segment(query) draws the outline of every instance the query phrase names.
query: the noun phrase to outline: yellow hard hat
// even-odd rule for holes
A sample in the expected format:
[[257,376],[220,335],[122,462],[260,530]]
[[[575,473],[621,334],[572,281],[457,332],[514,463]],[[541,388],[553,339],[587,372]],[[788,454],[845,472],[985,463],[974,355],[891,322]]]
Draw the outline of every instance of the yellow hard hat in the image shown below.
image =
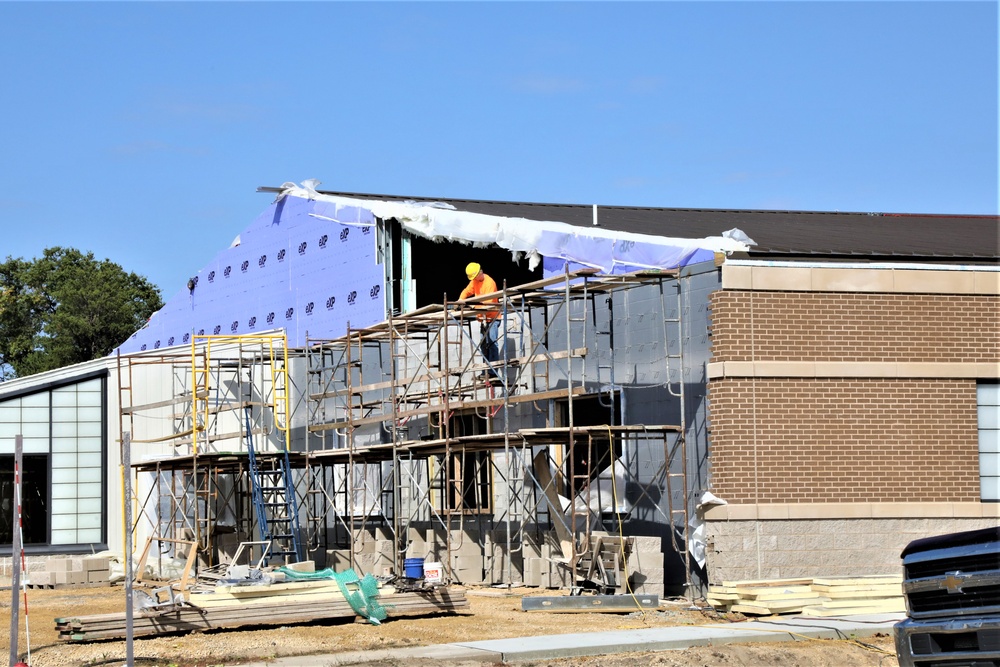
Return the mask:
[[474,279],[479,273],[481,269],[480,264],[473,262],[467,265],[466,270],[466,274],[469,280]]

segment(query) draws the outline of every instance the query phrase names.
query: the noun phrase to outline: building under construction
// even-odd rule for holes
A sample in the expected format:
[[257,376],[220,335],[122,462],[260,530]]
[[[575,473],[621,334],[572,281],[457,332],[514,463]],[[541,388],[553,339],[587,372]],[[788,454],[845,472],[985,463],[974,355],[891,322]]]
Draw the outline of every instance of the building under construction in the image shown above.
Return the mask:
[[[163,567],[194,551],[200,572],[227,562],[245,542],[254,542],[257,558],[400,575],[411,558],[440,563],[450,581],[698,595],[708,581],[896,573],[900,548],[918,536],[995,524],[999,517],[1000,279],[997,217],[661,209],[403,198],[323,192],[308,183],[261,189],[277,198],[110,357],[0,385],[0,492],[10,497],[15,435],[24,437],[25,551],[30,555],[128,551],[128,540]],[[479,262],[500,286],[497,294],[457,302],[466,262]],[[499,360],[489,362],[479,347],[484,320],[495,311],[502,331]],[[10,543],[13,527],[0,516],[0,543]]]
[[[687,548],[691,496],[705,453],[686,446],[685,432],[704,427],[703,396],[690,395],[691,358],[703,368],[708,349],[691,342],[684,315],[692,288],[714,279],[715,265],[709,274],[655,271],[603,277],[590,268],[502,289],[496,296],[426,306],[331,339],[308,339],[304,347],[288,349],[284,333],[193,337],[187,350],[142,352],[119,357],[122,431],[129,433],[136,476],[138,533],[198,543],[206,567],[227,560],[241,541],[271,540],[271,556],[375,573],[400,572],[407,557],[441,562],[451,581],[560,587],[590,586],[663,593],[665,583],[681,592],[691,570]],[[502,359],[491,364],[478,346],[484,307],[500,314]]]

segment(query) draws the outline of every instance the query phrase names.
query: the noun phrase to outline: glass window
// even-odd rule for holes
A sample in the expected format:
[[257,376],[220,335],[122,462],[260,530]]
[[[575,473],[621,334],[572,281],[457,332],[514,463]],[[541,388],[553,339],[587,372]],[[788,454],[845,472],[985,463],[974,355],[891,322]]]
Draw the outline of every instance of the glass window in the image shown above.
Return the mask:
[[[99,545],[103,538],[105,508],[104,489],[105,475],[103,419],[104,381],[100,378],[92,378],[75,384],[49,389],[0,402],[0,507],[11,507],[13,498],[14,460],[14,435],[23,435],[22,530],[25,544],[44,545]],[[0,544],[12,544],[14,524],[9,512],[0,512]]]
[[981,492],[981,501],[1000,501],[1000,382],[979,382],[977,390],[979,447]]

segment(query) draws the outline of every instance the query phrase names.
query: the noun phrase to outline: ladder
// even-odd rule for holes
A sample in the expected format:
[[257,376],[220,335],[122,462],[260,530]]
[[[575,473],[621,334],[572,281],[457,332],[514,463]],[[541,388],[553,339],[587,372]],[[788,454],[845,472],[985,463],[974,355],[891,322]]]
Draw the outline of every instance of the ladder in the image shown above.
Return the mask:
[[271,556],[286,559],[291,558],[298,562],[303,559],[299,539],[298,508],[287,447],[276,457],[269,457],[264,461],[260,461],[255,450],[252,426],[252,408],[248,406],[244,408],[245,428],[245,438],[248,454],[252,498],[261,541],[271,543]]
[[[685,344],[684,309],[684,294],[682,278],[679,274],[674,278],[673,284],[676,291],[676,301],[671,309],[662,279],[659,283],[661,313],[663,317],[663,337],[666,371],[666,386],[668,393],[678,399],[680,414],[678,439],[671,448],[665,441],[665,492],[670,523],[670,536],[672,545],[685,564],[685,594],[691,601],[692,592],[689,525],[690,517],[689,504],[691,491],[688,486],[688,467],[686,442],[687,432],[687,408],[685,398],[685,365],[683,353]],[[676,351],[671,350],[671,328],[676,338]],[[676,504],[674,496],[679,490],[680,504]],[[676,387],[671,381],[676,369]],[[679,532],[684,544],[678,538]]]

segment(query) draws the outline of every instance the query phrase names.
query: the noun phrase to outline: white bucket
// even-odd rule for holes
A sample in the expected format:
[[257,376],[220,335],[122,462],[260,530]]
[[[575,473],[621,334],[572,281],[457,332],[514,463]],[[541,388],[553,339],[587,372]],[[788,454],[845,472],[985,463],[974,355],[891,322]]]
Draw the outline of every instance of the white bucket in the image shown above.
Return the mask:
[[424,580],[428,583],[440,583],[444,580],[443,568],[441,562],[424,562]]

